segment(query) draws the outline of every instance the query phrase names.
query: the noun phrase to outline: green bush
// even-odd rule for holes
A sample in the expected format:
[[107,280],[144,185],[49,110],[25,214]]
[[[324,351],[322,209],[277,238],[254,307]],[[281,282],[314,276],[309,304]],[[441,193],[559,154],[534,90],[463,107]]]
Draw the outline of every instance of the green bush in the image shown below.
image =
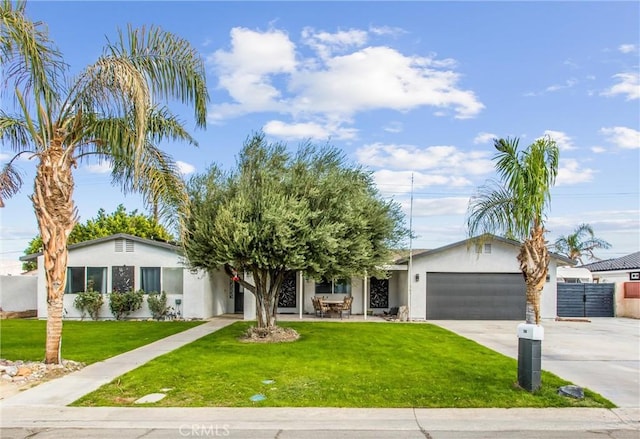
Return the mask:
[[153,318],[157,320],[164,319],[167,315],[170,309],[167,305],[167,297],[164,291],[160,294],[156,292],[149,293],[147,300],[149,308]]
[[74,307],[81,311],[81,319],[83,320],[86,313],[94,320],[98,320],[100,310],[104,302],[103,296],[100,292],[92,291],[88,291],[86,292],[82,292],[78,294],[74,301]]
[[126,317],[131,313],[140,309],[143,302],[143,291],[135,291],[121,292],[115,291],[110,294],[109,307],[116,320],[121,320]]

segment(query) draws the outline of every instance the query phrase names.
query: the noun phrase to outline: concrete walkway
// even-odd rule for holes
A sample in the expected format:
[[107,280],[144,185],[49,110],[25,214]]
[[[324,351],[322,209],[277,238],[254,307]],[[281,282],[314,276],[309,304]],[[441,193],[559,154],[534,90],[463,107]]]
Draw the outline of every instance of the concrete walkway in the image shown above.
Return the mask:
[[0,402],[1,429],[0,435],[3,439],[89,438],[165,438],[198,437],[265,438],[386,438],[469,439],[492,438],[598,438],[604,434],[617,439],[637,439],[640,434],[640,412],[638,408],[602,409],[373,409],[309,408],[147,408],[100,407],[96,408],[65,407],[71,402],[154,358],[226,326],[238,319],[222,317],[213,319],[202,325],[88,367],[59,379],[44,383]]
[[10,397],[0,402],[0,408],[4,409],[11,406],[52,406],[56,407],[65,406],[129,371],[138,367],[161,355],[165,354],[235,322],[238,319],[222,318],[216,318],[206,323],[154,342],[136,349],[88,366],[78,371],[57,379],[49,381]]

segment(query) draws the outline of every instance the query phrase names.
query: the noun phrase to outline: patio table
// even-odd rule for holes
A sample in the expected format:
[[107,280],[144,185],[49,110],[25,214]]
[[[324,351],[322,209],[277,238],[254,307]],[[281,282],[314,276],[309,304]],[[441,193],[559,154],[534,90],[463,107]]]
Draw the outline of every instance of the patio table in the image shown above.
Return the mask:
[[340,316],[344,302],[343,300],[322,300],[322,303],[328,306],[330,311],[330,312],[339,314]]

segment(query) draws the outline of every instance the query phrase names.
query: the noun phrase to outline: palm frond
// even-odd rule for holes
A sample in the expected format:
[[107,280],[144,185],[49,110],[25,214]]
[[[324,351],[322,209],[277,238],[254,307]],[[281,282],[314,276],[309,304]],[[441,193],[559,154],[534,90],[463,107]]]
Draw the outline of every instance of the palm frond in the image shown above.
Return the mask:
[[508,189],[503,187],[497,181],[491,181],[479,188],[477,193],[472,196],[469,201],[467,217],[467,226],[470,236],[476,236],[489,233],[519,239],[527,235],[529,230],[521,230],[517,228],[513,221],[513,213],[514,207],[517,202]]
[[23,182],[20,171],[12,165],[12,161],[4,165],[0,174],[0,207],[4,207],[4,199],[7,199],[18,193],[22,186]]
[[174,34],[155,27],[135,29],[129,26],[126,33],[119,31],[119,41],[113,43],[109,43],[106,50],[108,56],[127,60],[146,76],[153,94],[166,101],[177,98],[181,103],[194,105],[196,123],[200,126],[204,126],[206,121],[206,107],[209,97],[205,79],[206,77],[204,63],[201,57],[188,41]]
[[0,140],[5,144],[9,146],[13,151],[17,152],[29,150],[33,147],[32,142],[34,133],[29,129],[29,125],[23,117],[17,115],[15,116],[11,116],[0,109]]
[[37,102],[43,99],[47,106],[55,101],[58,94],[58,79],[60,74],[66,67],[60,53],[49,38],[47,30],[43,23],[30,21],[25,16],[26,1],[17,1],[3,0],[0,9],[0,60],[4,70],[5,80],[11,80],[17,86],[24,86],[24,90],[33,92]]

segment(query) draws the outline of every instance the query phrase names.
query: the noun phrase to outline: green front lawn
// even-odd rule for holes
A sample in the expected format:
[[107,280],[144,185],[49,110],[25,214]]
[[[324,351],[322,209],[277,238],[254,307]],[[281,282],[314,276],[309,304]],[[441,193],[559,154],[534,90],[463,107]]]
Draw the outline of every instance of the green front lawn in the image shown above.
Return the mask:
[[[238,322],[150,362],[124,375],[73,404],[81,406],[127,406],[140,397],[166,389],[167,397],[152,406],[311,407],[564,407],[572,406],[613,407],[612,403],[592,392],[586,390],[586,399],[579,401],[556,395],[557,388],[569,382],[544,371],[542,389],[533,394],[517,387],[517,361],[431,324],[338,323],[334,322],[286,322],[281,325],[295,328],[302,336],[294,343],[270,344],[241,343],[237,339],[251,324]],[[250,397],[261,393],[267,398],[260,402],[251,402]]]
[[[103,360],[134,349],[160,339],[196,326],[204,321],[174,321],[166,322],[144,321],[63,321],[62,359],[78,361],[88,364]],[[14,360],[43,361],[45,352],[46,320],[28,320],[10,319],[0,321],[0,358]]]

